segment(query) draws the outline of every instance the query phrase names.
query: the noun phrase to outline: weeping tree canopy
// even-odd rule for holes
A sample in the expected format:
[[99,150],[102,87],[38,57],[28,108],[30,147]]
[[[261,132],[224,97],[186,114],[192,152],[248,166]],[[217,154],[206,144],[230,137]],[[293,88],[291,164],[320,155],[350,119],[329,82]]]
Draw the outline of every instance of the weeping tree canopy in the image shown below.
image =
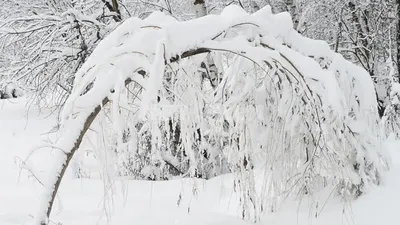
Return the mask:
[[[293,25],[289,13],[273,14],[268,6],[250,15],[237,6],[229,6],[219,15],[211,15],[189,21],[181,22],[160,12],[153,13],[146,19],[131,18],[125,21],[100,43],[76,74],[73,89],[63,109],[60,136],[55,148],[60,149],[54,163],[55,167],[47,185],[40,214],[36,217],[39,224],[46,224],[61,180],[71,159],[87,135],[89,128],[96,129],[100,123],[108,127],[106,132],[96,132],[106,137],[108,149],[122,155],[131,154],[134,159],[130,165],[154,178],[171,175],[208,178],[225,173],[237,173],[235,184],[241,195],[244,218],[256,220],[263,210],[274,210],[282,199],[300,195],[311,195],[326,187],[334,188],[338,194],[347,197],[356,197],[366,192],[371,184],[379,184],[381,172],[385,167],[379,134],[377,104],[373,82],[365,70],[347,61],[340,55],[330,50],[325,42],[305,38],[292,29]],[[256,184],[254,173],[255,169],[263,171],[261,190]],[[210,66],[217,67],[218,76],[209,76]],[[216,65],[207,65],[203,62],[210,55]]]

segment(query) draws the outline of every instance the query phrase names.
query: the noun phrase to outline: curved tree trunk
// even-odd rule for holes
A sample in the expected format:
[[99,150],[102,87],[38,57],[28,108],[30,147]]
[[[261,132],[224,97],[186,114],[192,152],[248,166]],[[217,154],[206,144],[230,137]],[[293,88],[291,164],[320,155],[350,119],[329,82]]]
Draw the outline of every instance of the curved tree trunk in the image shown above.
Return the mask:
[[[89,114],[86,119],[84,124],[81,124],[81,130],[77,139],[74,144],[72,149],[65,153],[65,157],[61,167],[59,167],[59,171],[55,171],[58,175],[53,185],[54,187],[51,194],[51,198],[48,202],[47,205],[48,204],[46,211],[45,218],[40,218],[40,224],[43,225],[47,225],[48,223],[47,217],[48,218],[49,218],[55,198],[61,183],[63,177],[73,156],[75,153],[79,148],[84,136],[97,116],[103,106],[107,104],[109,102],[108,98],[104,98],[102,102],[102,105],[98,105],[94,110],[94,111]],[[79,115],[78,118],[80,118]]]
[[[50,181],[51,192],[50,196],[46,195],[47,199],[44,200],[46,205],[46,212],[41,212],[36,218],[36,224],[43,225],[48,225],[48,219],[50,216],[54,202],[64,175],[72,158],[81,145],[84,136],[98,115],[102,108],[104,106],[109,103],[109,98],[104,98],[101,103],[94,108],[93,111],[88,114],[79,114],[72,118],[72,117],[67,121],[68,125],[73,125],[70,127],[79,127],[79,133],[75,133],[76,129],[69,130],[65,135],[69,135],[77,137],[74,143],[72,148],[66,151],[60,167],[60,163],[56,165],[54,171],[57,175],[53,181]],[[170,63],[176,62],[183,58],[205,53],[208,53],[212,50],[204,48],[197,48],[199,49],[194,49],[184,52],[179,56],[173,57],[169,59]],[[125,82],[125,86],[126,86],[133,81],[129,77]],[[141,70],[137,73],[144,76],[146,72]],[[81,121],[85,121],[82,125]],[[59,144],[62,146],[64,143]]]

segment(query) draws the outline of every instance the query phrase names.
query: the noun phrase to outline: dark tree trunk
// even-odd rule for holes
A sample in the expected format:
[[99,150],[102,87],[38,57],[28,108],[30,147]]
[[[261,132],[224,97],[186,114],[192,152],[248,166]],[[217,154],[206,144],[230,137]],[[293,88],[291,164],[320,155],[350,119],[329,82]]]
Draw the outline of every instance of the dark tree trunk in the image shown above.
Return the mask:
[[112,7],[114,12],[118,14],[117,15],[116,17],[118,21],[121,21],[122,19],[121,14],[119,8],[119,6],[117,0],[112,0]]
[[116,0],[112,0],[112,4],[111,4],[106,0],[102,0],[102,1],[110,12],[114,12],[118,15],[114,15],[113,17],[114,21],[118,22],[122,21],[122,17],[119,9],[118,1]]

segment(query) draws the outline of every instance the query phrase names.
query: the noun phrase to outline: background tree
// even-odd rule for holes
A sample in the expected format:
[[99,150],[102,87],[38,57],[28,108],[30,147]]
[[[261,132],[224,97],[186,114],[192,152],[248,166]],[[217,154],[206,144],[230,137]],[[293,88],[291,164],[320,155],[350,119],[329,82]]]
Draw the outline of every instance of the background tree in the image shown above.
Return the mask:
[[397,52],[396,57],[397,55],[397,60],[398,78],[399,76],[398,80],[400,81],[400,48],[400,1],[398,0],[397,0],[396,4],[397,14],[397,29],[396,36]]
[[1,51],[6,53],[7,63],[2,72],[2,76],[6,78],[3,82],[13,83],[28,93],[34,93],[35,99],[44,102],[48,103],[46,96],[53,95],[53,103],[61,104],[70,93],[75,73],[85,61],[99,41],[113,28],[113,19],[119,22],[120,16],[111,15],[104,3],[97,1],[49,1],[35,0],[33,1],[8,1],[3,9],[3,17],[0,21],[0,31]]

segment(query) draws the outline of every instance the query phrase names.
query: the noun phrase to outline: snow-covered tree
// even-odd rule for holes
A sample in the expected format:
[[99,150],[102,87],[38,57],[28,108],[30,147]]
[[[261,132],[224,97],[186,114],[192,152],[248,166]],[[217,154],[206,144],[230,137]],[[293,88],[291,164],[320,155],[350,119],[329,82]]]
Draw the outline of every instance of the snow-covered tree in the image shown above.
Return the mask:
[[[45,187],[43,206],[36,218],[38,224],[47,224],[58,188],[72,158],[88,135],[101,135],[106,150],[140,155],[144,148],[146,158],[137,160],[151,166],[144,170],[155,176],[162,175],[162,169],[175,170],[176,175],[194,177],[207,170],[207,176],[211,177],[227,172],[236,173],[236,188],[241,194],[242,218],[257,220],[264,210],[276,210],[282,200],[299,195],[312,195],[324,188],[331,188],[343,197],[354,198],[366,192],[371,184],[379,184],[382,171],[385,167],[385,159],[381,149],[379,122],[374,85],[368,72],[346,60],[339,54],[331,50],[326,42],[305,38],[294,29],[289,13],[272,14],[270,7],[265,7],[253,14],[248,14],[238,6],[231,5],[222,11],[220,15],[211,15],[183,22],[161,12],[153,13],[145,19],[133,18],[127,19],[100,43],[75,75],[73,87],[63,110],[61,119],[60,137],[54,148],[56,154],[53,173]],[[203,88],[201,64],[210,54],[223,78],[214,88]],[[261,183],[261,190],[257,190],[256,180]],[[256,178],[255,171],[260,171],[262,176]]]
[[30,93],[34,93],[37,100],[45,100],[51,94],[53,103],[63,103],[71,90],[75,73],[85,61],[99,41],[112,29],[111,22],[116,19],[115,15],[101,1],[46,1],[42,0],[16,1],[5,0],[2,7],[3,12],[0,16],[0,51],[5,53],[3,67],[0,71],[0,82],[13,85]]
[[[347,59],[361,66],[369,72],[374,81],[377,92],[379,115],[383,116],[385,108],[390,102],[390,86],[389,72],[387,69],[386,62],[389,56],[395,57],[391,62],[397,63],[395,48],[396,32],[396,0],[373,0],[369,1],[357,0],[341,0],[337,1],[331,0],[270,0],[268,1],[257,1],[260,6],[267,4],[271,5],[274,12],[279,12],[288,11],[291,15],[294,22],[294,28],[300,33],[310,38],[323,40],[328,42],[332,49],[341,54]],[[391,51],[388,55],[388,49]]]

